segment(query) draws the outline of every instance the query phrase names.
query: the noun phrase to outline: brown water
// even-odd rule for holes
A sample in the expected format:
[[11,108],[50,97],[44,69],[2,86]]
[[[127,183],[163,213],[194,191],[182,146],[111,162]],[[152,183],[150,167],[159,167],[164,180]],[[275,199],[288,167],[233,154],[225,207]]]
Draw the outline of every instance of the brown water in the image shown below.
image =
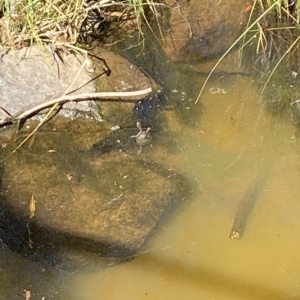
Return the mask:
[[[70,274],[47,268],[28,262],[5,250],[5,264],[7,272],[2,274],[3,280],[10,280],[2,294],[4,299],[20,299],[24,289],[32,290],[34,299],[50,298],[59,299],[131,299],[216,299],[221,300],[246,299],[300,299],[300,206],[299,147],[294,127],[289,123],[272,120],[265,112],[259,101],[259,96],[248,77],[232,77],[234,78],[209,83],[201,100],[203,110],[196,128],[184,126],[170,113],[170,121],[174,123],[174,130],[180,132],[176,138],[177,145],[180,155],[166,154],[163,149],[160,154],[168,165],[181,169],[192,181],[194,189],[192,195],[185,204],[167,224],[160,228],[143,250],[133,261],[116,265],[99,272]],[[267,180],[257,198],[241,240],[230,240],[229,235],[238,203],[261,169],[270,161],[273,161],[270,171],[266,172]],[[213,87],[225,89],[227,94],[213,94],[208,91]],[[36,287],[33,283],[36,277],[42,286]]]
[[[259,104],[259,99],[248,78],[240,78],[228,85],[222,82],[216,83],[226,90],[228,94],[210,94],[208,90],[202,98],[203,112],[199,128],[195,129],[182,128],[184,134],[177,139],[179,149],[182,153],[182,161],[174,161],[169,157],[170,163],[183,167],[191,179],[198,183],[198,188],[184,208],[163,228],[157,234],[147,245],[143,252],[132,262],[115,266],[97,274],[87,274],[75,275],[70,282],[69,288],[74,291],[73,299],[222,299],[300,299],[300,226],[299,213],[300,209],[299,168],[298,147],[294,129],[291,125],[273,120],[264,114],[263,108]],[[266,183],[258,197],[255,206],[247,223],[243,239],[239,240],[229,240],[229,234],[237,204],[259,171],[270,159],[274,162],[269,173]]]

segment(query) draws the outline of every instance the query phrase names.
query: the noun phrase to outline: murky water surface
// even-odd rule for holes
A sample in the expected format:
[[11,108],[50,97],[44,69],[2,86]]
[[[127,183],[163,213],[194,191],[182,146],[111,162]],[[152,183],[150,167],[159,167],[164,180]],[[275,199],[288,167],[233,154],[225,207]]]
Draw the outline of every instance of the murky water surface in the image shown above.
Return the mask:
[[[195,127],[184,125],[172,111],[166,111],[176,144],[174,155],[162,147],[154,150],[157,158],[163,158],[166,164],[181,171],[191,180],[193,189],[184,206],[162,227],[157,232],[133,261],[115,265],[98,272],[86,272],[70,273],[42,266],[23,259],[7,249],[1,250],[1,278],[0,297],[4,299],[22,299],[25,289],[32,291],[32,299],[143,299],[217,299],[221,300],[246,299],[300,299],[300,224],[299,213],[300,209],[299,144],[294,127],[289,123],[272,119],[265,113],[259,102],[259,96],[250,77],[238,76],[231,76],[225,79],[213,81],[209,83],[201,99],[201,114],[196,118]],[[258,180],[264,179],[265,183],[256,194],[255,205],[247,222],[243,238],[239,240],[230,239],[229,235],[238,204],[258,175],[265,168],[265,173]],[[194,85],[189,88],[198,90],[203,77],[199,78],[199,86]],[[191,109],[187,100],[186,109]],[[217,90],[225,92],[212,93]]]

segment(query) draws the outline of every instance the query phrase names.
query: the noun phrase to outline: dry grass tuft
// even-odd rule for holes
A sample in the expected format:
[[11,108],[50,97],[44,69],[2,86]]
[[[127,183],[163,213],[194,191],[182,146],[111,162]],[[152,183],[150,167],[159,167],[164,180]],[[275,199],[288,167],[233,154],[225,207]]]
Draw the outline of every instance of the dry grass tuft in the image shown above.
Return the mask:
[[94,0],[90,1],[82,0],[0,0],[0,45],[11,48],[19,48],[37,43],[41,45],[47,44],[51,44],[54,49],[61,48],[69,48],[79,50],[75,47],[83,24],[90,12],[96,12],[98,16],[101,20],[105,20],[117,12],[118,19],[120,15],[124,20],[124,15],[132,18],[132,14],[136,18],[136,22],[139,29],[142,21],[145,15],[145,9],[150,7],[150,11],[156,13],[156,4],[150,0],[121,0],[117,1],[109,0]]

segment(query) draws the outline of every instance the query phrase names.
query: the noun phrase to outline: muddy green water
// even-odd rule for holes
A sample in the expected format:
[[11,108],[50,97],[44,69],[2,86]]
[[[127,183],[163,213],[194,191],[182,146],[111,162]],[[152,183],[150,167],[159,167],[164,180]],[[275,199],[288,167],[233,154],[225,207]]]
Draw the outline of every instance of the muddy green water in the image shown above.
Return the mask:
[[[249,77],[234,77],[229,79],[216,81],[209,83],[201,99],[202,111],[197,120],[197,126],[191,127],[183,125],[172,112],[166,112],[176,133],[176,155],[168,154],[164,147],[156,149],[156,156],[163,158],[166,163],[181,170],[193,183],[193,192],[186,204],[160,229],[133,261],[115,265],[98,272],[89,273],[85,272],[69,273],[60,270],[42,266],[25,260],[6,249],[1,250],[1,274],[0,299],[21,299],[25,289],[32,291],[32,299],[116,299],[156,299],[248,300],[253,299],[300,299],[300,184],[299,143],[295,129],[291,124],[270,118],[259,103],[259,96]],[[230,240],[229,235],[238,203],[259,171],[270,159],[273,163],[265,184],[258,196],[241,240]],[[214,94],[208,91],[213,87],[224,89],[227,93]],[[189,88],[200,89],[194,85]]]

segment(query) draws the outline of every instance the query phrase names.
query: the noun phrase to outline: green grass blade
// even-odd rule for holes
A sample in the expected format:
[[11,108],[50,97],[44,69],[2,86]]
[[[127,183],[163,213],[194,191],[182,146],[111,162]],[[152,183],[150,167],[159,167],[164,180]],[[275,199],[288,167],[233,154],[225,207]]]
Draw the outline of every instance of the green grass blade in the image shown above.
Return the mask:
[[197,104],[203,92],[206,85],[212,74],[216,69],[225,57],[236,45],[239,41],[243,39],[246,34],[264,17],[266,16],[268,12],[272,10],[280,2],[279,0],[275,2],[274,2],[268,9],[251,24],[235,41],[227,50],[217,62],[212,69],[204,82],[204,83],[199,93],[195,102],[195,104]]

